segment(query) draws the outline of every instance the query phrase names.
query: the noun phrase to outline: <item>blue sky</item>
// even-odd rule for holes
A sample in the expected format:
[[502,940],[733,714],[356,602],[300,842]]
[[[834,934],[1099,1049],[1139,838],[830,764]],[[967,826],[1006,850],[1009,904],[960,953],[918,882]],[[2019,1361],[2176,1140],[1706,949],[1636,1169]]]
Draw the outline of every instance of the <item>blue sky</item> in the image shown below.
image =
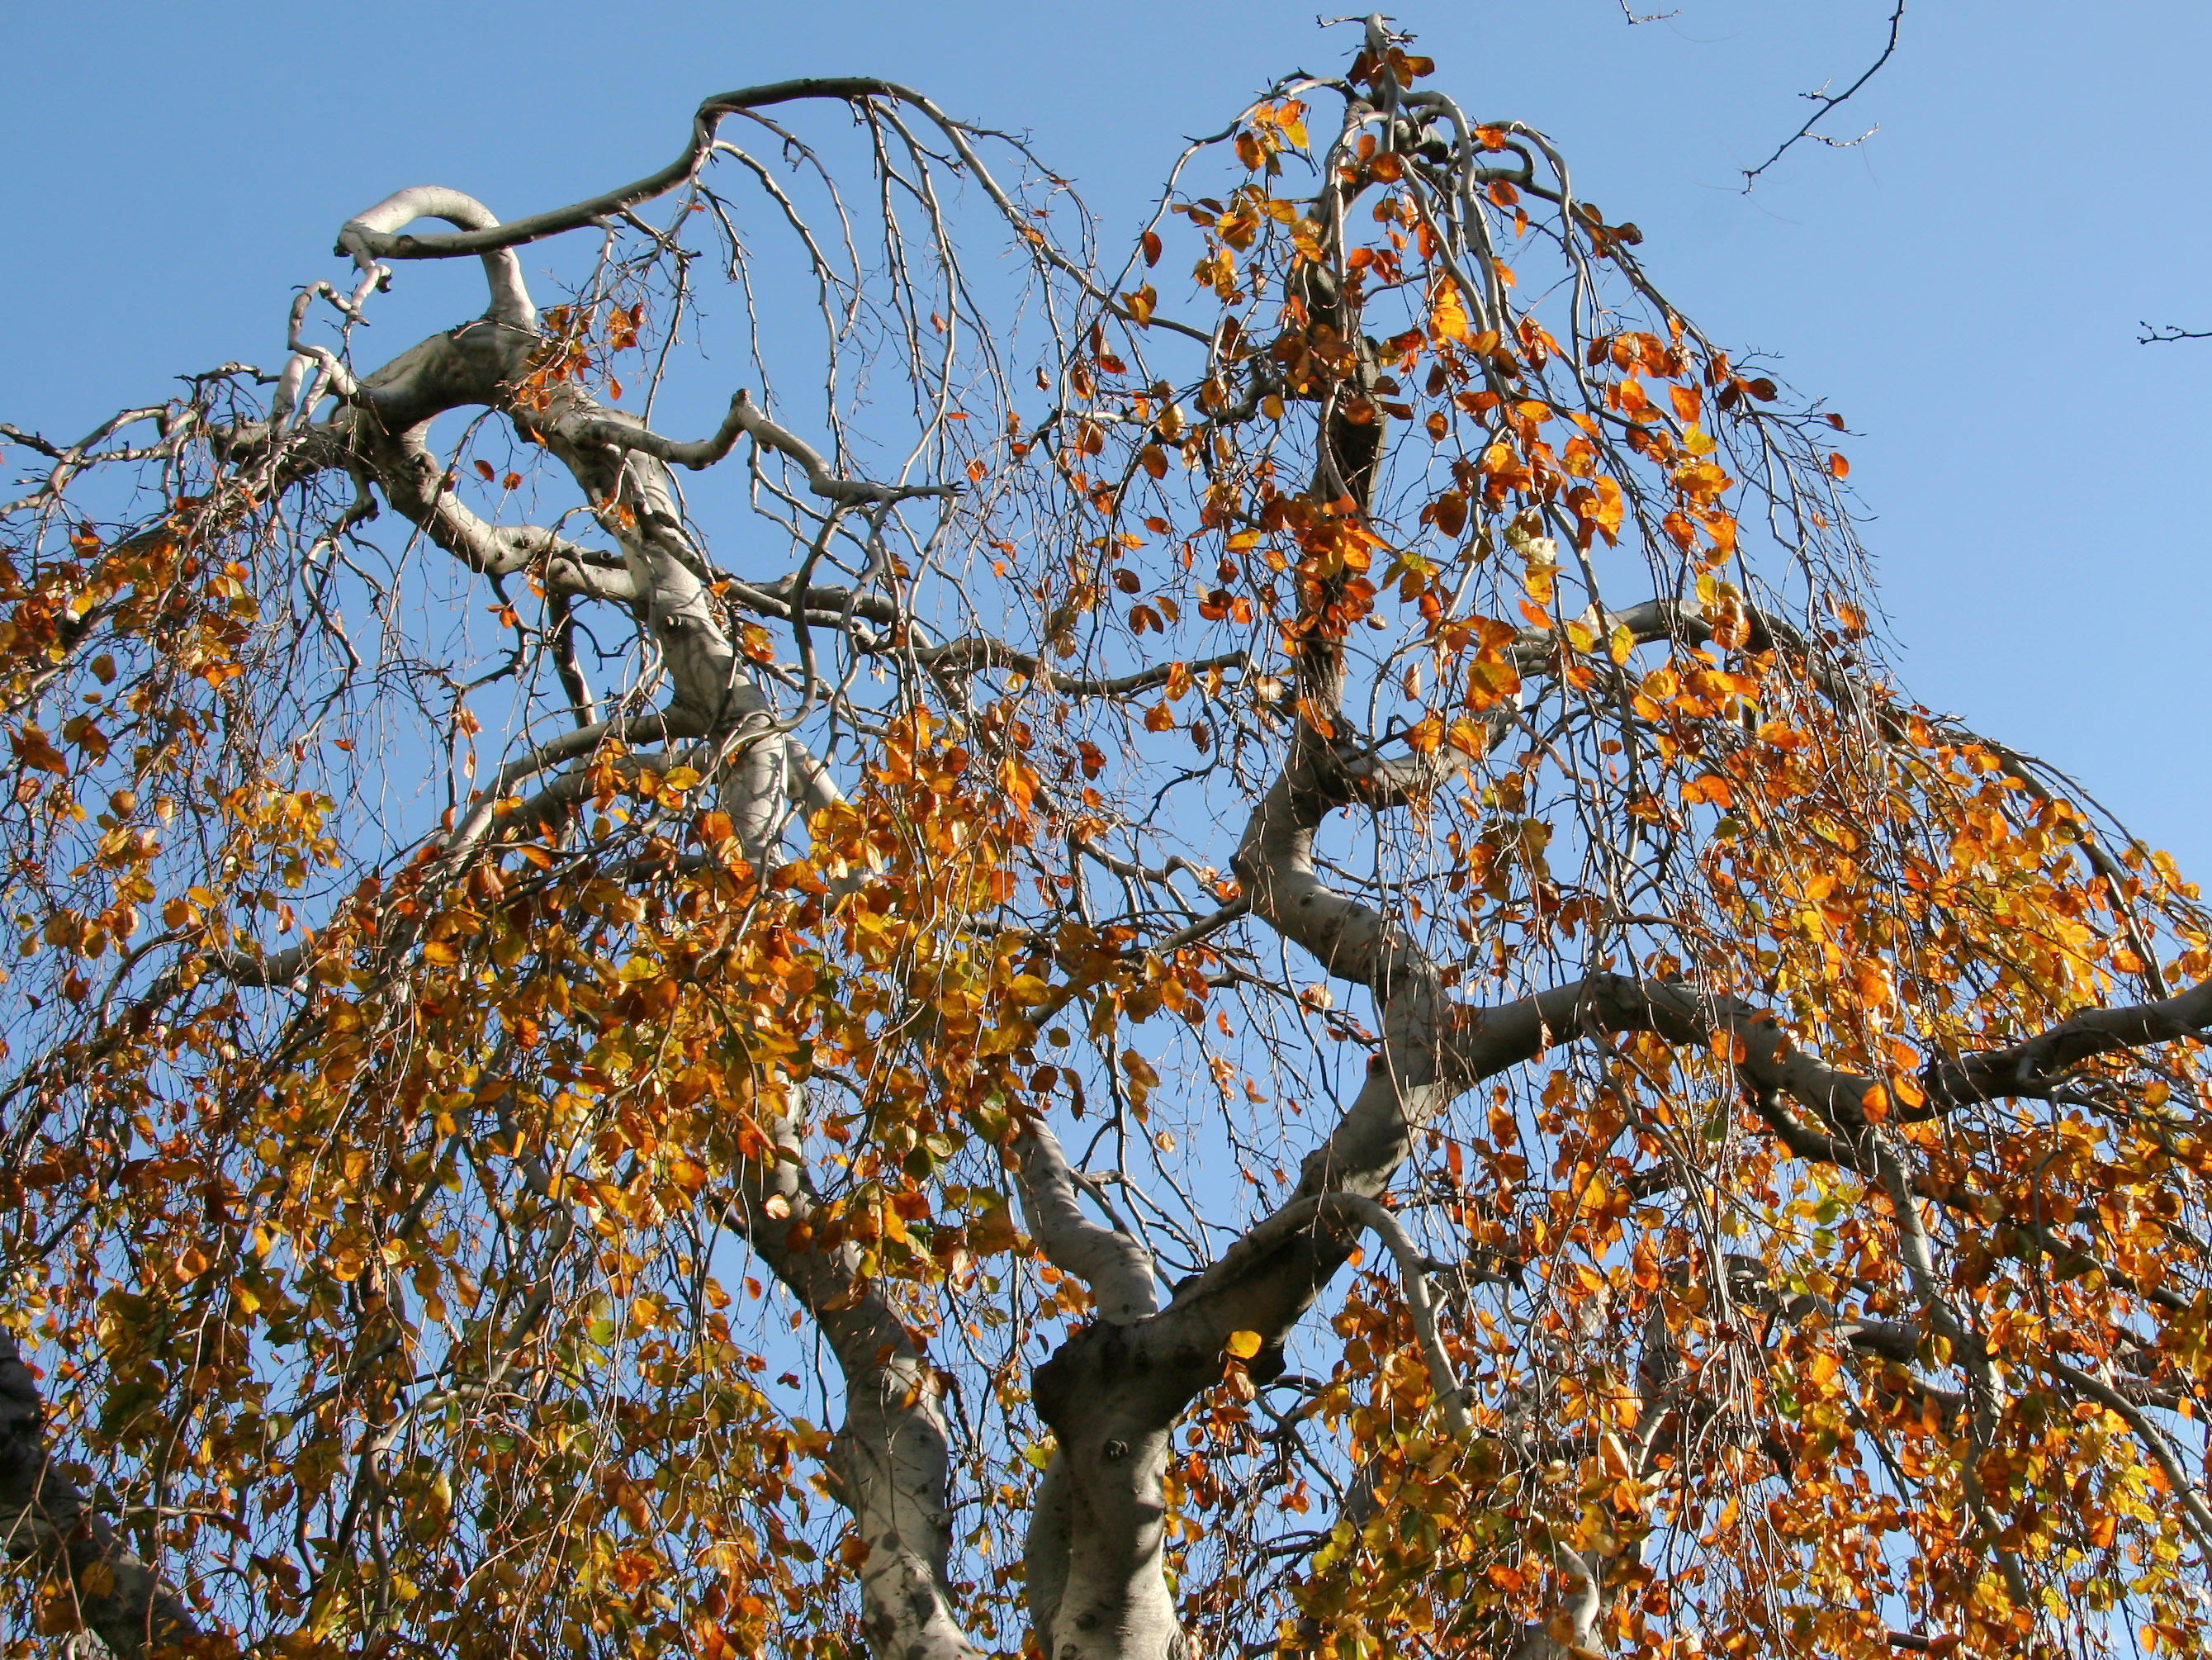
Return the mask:
[[[2212,345],[2136,346],[2139,319],[2211,326],[2198,68],[2212,46],[2212,9],[2158,0],[2117,0],[2094,9],[1989,0],[1912,0],[1898,56],[1832,126],[1881,131],[1852,150],[1801,146],[1744,196],[1739,174],[1802,119],[1804,89],[1855,78],[1884,38],[1888,0],[1683,0],[1673,18],[1631,28],[1613,0],[1401,4],[1395,13],[1478,116],[1527,119],[1560,141],[1588,197],[1644,228],[1646,265],[1717,341],[1776,354],[1795,385],[1840,407],[1909,687],[1925,701],[2059,763],[2197,874],[2212,868],[2204,741],[2183,702],[2212,599],[2196,497],[2207,440],[2196,405]],[[341,221],[401,185],[435,180],[471,191],[510,217],[633,178],[674,154],[691,106],[708,92],[799,74],[877,72],[921,87],[963,119],[1028,131],[1046,159],[1077,180],[1110,230],[1127,224],[1186,134],[1216,129],[1274,75],[1339,64],[1352,37],[1291,4],[809,4],[158,5],[13,8],[0,89],[12,119],[0,194],[1,420],[71,437],[118,405],[162,396],[172,375],[234,357],[276,365],[294,286],[339,271],[328,249]],[[475,309],[480,299],[413,275],[378,316],[378,356]]]

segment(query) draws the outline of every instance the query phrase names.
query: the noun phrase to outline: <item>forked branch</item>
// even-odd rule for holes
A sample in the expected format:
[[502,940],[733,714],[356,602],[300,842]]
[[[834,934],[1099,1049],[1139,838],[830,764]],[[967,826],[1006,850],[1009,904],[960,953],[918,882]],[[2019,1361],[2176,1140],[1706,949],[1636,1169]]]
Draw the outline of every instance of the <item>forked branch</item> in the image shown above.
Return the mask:
[[1818,122],[1862,89],[1888,61],[1898,46],[1905,0],[1895,0],[1885,46],[1875,62],[1842,94],[1829,94],[1824,88],[1802,94],[1817,106],[1813,113],[1760,164],[1743,172],[1747,193],[1757,179],[1795,145],[1808,138],[1832,148],[1850,148],[1862,143],[1877,130],[1871,128],[1854,139],[1840,139],[1813,132]]

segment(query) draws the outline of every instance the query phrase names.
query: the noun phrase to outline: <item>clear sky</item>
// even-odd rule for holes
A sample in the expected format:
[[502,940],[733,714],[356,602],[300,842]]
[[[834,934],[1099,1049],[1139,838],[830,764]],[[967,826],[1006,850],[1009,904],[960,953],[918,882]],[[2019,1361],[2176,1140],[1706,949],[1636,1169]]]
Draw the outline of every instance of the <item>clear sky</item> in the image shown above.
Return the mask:
[[[2112,0],[2092,8],[2027,0],[1911,0],[1898,55],[1829,129],[1880,131],[1850,150],[1800,146],[1746,196],[1739,175],[1803,119],[1806,88],[1850,83],[1881,47],[1890,0],[1681,0],[1671,18],[1630,27],[1615,0],[1400,0],[1395,14],[1477,117],[1528,119],[1562,143],[1585,195],[1644,230],[1644,258],[1668,294],[1719,342],[1777,354],[1790,380],[1839,407],[1910,689],[1928,702],[2063,765],[2200,879],[2212,871],[2205,734],[2181,706],[2212,612],[2199,503],[2207,434],[2192,408],[2212,372],[2212,343],[2137,346],[2140,319],[2211,328],[2201,66],[2212,53],[2212,8],[2172,0]],[[676,153],[691,107],[707,93],[805,73],[877,73],[919,86],[963,119],[1022,130],[1119,229],[1188,134],[1215,130],[1278,73],[1340,65],[1354,32],[1316,29],[1310,7],[1232,0],[1066,6],[838,0],[786,3],[178,3],[9,7],[0,76],[9,135],[0,175],[0,421],[72,437],[119,405],[164,396],[173,375],[235,357],[276,366],[292,289],[341,271],[329,250],[339,222],[403,184],[450,183],[513,217],[635,178]],[[476,307],[410,272],[368,345],[392,350]]]

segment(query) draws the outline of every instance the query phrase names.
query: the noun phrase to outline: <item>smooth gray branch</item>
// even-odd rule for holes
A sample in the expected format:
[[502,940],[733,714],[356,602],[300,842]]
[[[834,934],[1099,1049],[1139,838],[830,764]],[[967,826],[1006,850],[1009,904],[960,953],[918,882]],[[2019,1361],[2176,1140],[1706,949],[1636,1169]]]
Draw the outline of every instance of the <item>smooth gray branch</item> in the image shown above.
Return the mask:
[[442,219],[462,228],[452,235],[483,237],[482,244],[467,251],[482,252],[491,300],[488,315],[499,323],[534,333],[538,321],[514,246],[532,238],[504,236],[507,229],[484,204],[461,192],[437,185],[404,188],[345,222],[338,233],[335,252],[353,258],[364,271],[374,258],[418,257],[399,252],[394,244],[411,244],[421,239],[392,235],[400,227],[422,217]]
[[1090,1221],[1081,1211],[1075,1180],[1053,1131],[1041,1120],[1034,1120],[1015,1142],[1020,1195],[1031,1232],[1049,1262],[1083,1281],[1091,1290],[1101,1320],[1125,1325],[1152,1316],[1158,1310],[1155,1265],[1149,1251],[1130,1234]]
[[957,494],[957,485],[888,485],[842,477],[817,449],[774,420],[750,401],[748,390],[740,389],[732,398],[727,413],[714,434],[703,441],[672,441],[629,418],[604,411],[566,422],[566,432],[574,443],[603,445],[640,453],[697,471],[726,459],[740,435],[750,435],[762,445],[782,453],[799,464],[813,492],[826,500],[848,503],[892,502],[923,497],[950,497]]

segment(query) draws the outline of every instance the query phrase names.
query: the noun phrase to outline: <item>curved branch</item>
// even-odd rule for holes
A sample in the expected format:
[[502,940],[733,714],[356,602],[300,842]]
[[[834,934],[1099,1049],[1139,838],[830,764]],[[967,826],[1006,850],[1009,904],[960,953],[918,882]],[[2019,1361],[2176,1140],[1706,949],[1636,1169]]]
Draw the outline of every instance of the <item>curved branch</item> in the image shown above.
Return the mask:
[[377,257],[416,257],[394,252],[389,245],[415,240],[390,234],[419,217],[440,218],[461,228],[461,234],[491,237],[480,250],[490,296],[487,315],[498,323],[534,333],[538,321],[514,246],[529,237],[498,240],[501,223],[483,204],[459,191],[440,185],[419,185],[400,190],[344,223],[338,234],[335,252],[353,257],[366,274]]
[[[592,224],[658,197],[692,178],[714,144],[716,129],[724,115],[808,100],[830,100],[857,103],[879,98],[906,104],[921,112],[943,133],[960,161],[1035,256],[1075,281],[1084,292],[1126,320],[1138,320],[1127,305],[1098,285],[1089,271],[1061,252],[1040,233],[994,178],[970,143],[970,129],[952,119],[926,95],[901,84],[876,76],[802,77],[717,94],[699,105],[686,147],[671,163],[635,181],[574,204],[501,224],[471,198],[446,192],[482,213],[485,222],[465,224],[453,234],[397,234],[398,227],[417,216],[449,217],[441,209],[422,207],[395,219],[383,212],[417,192],[428,198],[438,187],[415,187],[349,222],[341,234],[339,252],[387,259],[431,259],[483,253],[489,269],[493,254],[533,241]],[[1211,333],[1154,313],[1146,322],[1210,344]]]
[[[880,96],[908,100],[935,117],[935,107],[921,96],[892,82],[874,77],[802,77],[718,94],[703,101],[695,114],[690,141],[672,162],[641,179],[576,203],[506,222],[462,223],[459,232],[423,234],[394,234],[398,226],[416,216],[447,216],[427,207],[388,222],[371,222],[378,209],[349,222],[347,230],[361,228],[351,246],[341,241],[340,252],[352,252],[357,247],[380,259],[432,259],[505,250],[592,224],[605,217],[654,198],[689,179],[710,149],[721,117],[738,112],[809,99],[853,100]],[[404,191],[380,208],[392,205],[411,193]]]
[[606,412],[564,423],[566,436],[579,444],[599,444],[640,453],[698,471],[726,459],[741,434],[799,461],[814,493],[824,499],[848,502],[877,502],[957,495],[957,486],[947,484],[911,486],[889,485],[842,477],[817,450],[775,421],[750,400],[749,391],[742,388],[732,396],[727,414],[713,435],[699,441],[676,441],[653,432],[629,418]]
[[1015,1143],[1019,1189],[1031,1233],[1051,1263],[1089,1286],[1102,1321],[1124,1325],[1152,1316],[1158,1310],[1155,1266],[1150,1252],[1127,1232],[1096,1225],[1083,1215],[1077,1198],[1076,1182],[1053,1131],[1041,1121],[1031,1121]]

